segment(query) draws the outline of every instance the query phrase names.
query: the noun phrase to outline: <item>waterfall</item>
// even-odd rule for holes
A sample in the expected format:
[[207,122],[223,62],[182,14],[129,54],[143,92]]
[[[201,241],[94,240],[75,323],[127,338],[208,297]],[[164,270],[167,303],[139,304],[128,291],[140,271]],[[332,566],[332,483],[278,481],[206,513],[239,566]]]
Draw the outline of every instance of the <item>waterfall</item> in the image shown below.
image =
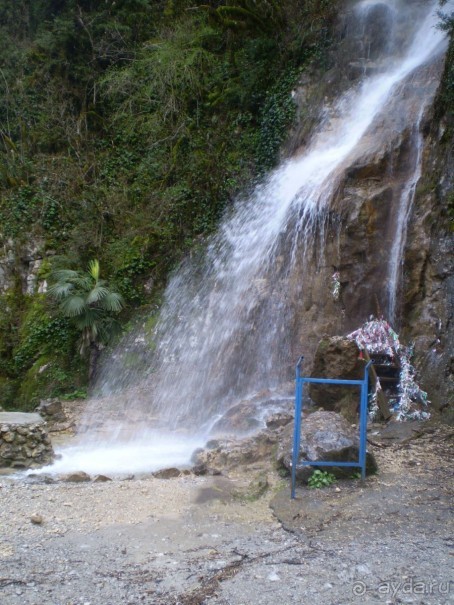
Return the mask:
[[422,168],[423,137],[420,129],[422,114],[421,112],[414,126],[413,137],[413,145],[415,152],[414,167],[409,179],[405,185],[400,198],[394,236],[389,261],[388,273],[389,277],[388,282],[388,294],[389,300],[388,317],[390,322],[395,326],[397,321],[396,313],[398,290],[402,278],[403,268],[403,258],[407,235],[407,227],[416,191],[416,187],[421,176]]
[[[150,470],[188,460],[191,451],[203,443],[225,411],[240,401],[257,402],[271,399],[275,407],[287,395],[285,383],[292,380],[293,359],[289,358],[289,334],[292,317],[286,287],[294,278],[293,269],[315,250],[321,255],[326,213],[346,168],[377,143],[371,135],[371,128],[386,112],[387,105],[400,85],[418,68],[445,48],[444,34],[435,28],[437,1],[429,6],[413,2],[363,0],[355,6],[355,18],[367,25],[378,7],[384,7],[388,24],[383,47],[373,49],[369,43],[364,57],[376,61],[375,69],[357,82],[326,110],[324,119],[305,149],[299,151],[270,174],[248,198],[238,199],[202,255],[187,260],[171,279],[157,326],[153,329],[142,328],[129,335],[104,365],[87,411],[86,432],[81,433],[79,444],[65,451],[54,469],[81,468],[93,472]],[[419,132],[420,119],[414,126],[417,155],[411,181],[402,193],[401,206],[389,268],[389,309],[395,313],[395,298],[402,252],[405,242],[405,224],[420,174],[422,137]],[[411,32],[400,46],[396,41],[396,27],[404,22]],[[305,292],[303,282],[296,291],[304,298]],[[427,101],[421,100],[420,116]]]

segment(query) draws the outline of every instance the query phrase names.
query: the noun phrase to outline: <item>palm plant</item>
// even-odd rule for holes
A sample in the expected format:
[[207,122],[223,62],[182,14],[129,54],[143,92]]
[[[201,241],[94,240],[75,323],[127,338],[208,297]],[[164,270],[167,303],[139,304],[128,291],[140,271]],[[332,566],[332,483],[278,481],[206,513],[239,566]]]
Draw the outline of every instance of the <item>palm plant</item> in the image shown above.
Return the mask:
[[80,355],[84,355],[90,350],[89,371],[89,380],[95,375],[97,362],[101,347],[109,342],[113,336],[120,332],[120,325],[114,316],[120,312],[125,305],[121,295],[111,290],[104,280],[100,279],[100,268],[98,260],[91,260],[87,272],[65,269],[56,270],[50,276],[51,284],[48,289],[48,295],[57,301],[61,312],[64,316],[70,319],[81,334],[80,341]]

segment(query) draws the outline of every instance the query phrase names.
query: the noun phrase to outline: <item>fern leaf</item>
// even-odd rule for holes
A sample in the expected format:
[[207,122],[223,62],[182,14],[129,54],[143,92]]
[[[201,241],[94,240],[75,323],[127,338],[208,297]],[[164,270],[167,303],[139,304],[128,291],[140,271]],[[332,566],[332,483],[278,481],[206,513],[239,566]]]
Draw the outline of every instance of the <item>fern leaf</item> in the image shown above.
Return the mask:
[[93,279],[97,282],[98,282],[100,273],[100,268],[99,261],[95,259],[95,260],[90,261],[89,266],[89,273]]
[[69,296],[61,302],[60,307],[63,313],[66,317],[73,318],[79,316],[85,312],[86,307],[86,303],[83,297],[75,295],[73,296]]
[[72,283],[66,282],[57,282],[48,287],[48,295],[58,300],[65,298],[70,295],[74,287]]
[[117,312],[121,311],[124,306],[124,301],[120,294],[113,292],[108,291],[107,295],[102,299],[102,308],[108,311]]
[[64,282],[71,281],[78,278],[80,274],[76,271],[67,269],[61,269],[52,272],[49,277],[50,281],[55,282]]
[[93,304],[98,303],[107,297],[110,294],[109,289],[99,284],[93,288],[89,293],[86,300],[87,304]]

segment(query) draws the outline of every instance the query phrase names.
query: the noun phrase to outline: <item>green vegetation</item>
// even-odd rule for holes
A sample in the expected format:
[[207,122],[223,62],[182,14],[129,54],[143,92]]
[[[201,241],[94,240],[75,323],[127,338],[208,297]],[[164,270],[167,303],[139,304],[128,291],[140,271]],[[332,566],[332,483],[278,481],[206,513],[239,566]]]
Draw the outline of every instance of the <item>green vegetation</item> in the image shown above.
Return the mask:
[[[127,305],[118,318],[125,325],[138,310],[154,312],[169,273],[190,249],[202,245],[236,195],[275,164],[296,111],[291,94],[303,71],[323,64],[339,2],[327,0],[147,0],[0,0],[0,239],[10,273],[0,296],[0,405],[29,407],[41,397],[86,392],[90,364],[78,356],[80,331],[50,299],[25,286],[26,248],[30,243],[42,263],[38,273],[38,286],[58,267],[57,257],[64,254],[77,267],[85,267],[92,258],[98,258],[112,292],[119,292]],[[447,127],[442,137],[448,147],[452,143],[454,95],[453,46],[451,42],[434,123],[446,117]],[[440,0],[441,26],[452,34],[454,19],[446,1]],[[453,221],[452,195],[447,203],[447,216]]]
[[[440,28],[453,34],[454,30],[454,10],[447,12],[441,9],[437,12],[440,18]],[[440,7],[444,7],[448,4],[448,0],[439,0]]]
[[[43,262],[40,281],[55,269],[54,255],[67,255],[76,267],[86,267],[90,259],[98,258],[112,290],[121,294],[128,306],[119,319],[127,322],[136,308],[155,304],[171,270],[190,249],[211,233],[236,194],[274,164],[295,112],[290,93],[304,69],[321,58],[330,41],[329,32],[338,8],[333,0],[204,0],[203,4],[188,0],[17,0],[0,0],[0,241],[5,250],[12,249],[17,275],[25,270],[21,260],[25,242],[35,242]],[[79,391],[86,386],[87,368],[78,357],[78,329],[42,295],[25,293],[24,282],[19,279],[2,296],[4,303],[0,316],[0,404],[29,406],[41,396]]]
[[67,319],[53,315],[44,295],[24,296],[18,291],[1,295],[0,329],[1,341],[0,355],[1,365],[0,388],[0,397],[2,404],[7,407],[18,407],[22,409],[31,409],[38,403],[39,399],[51,395],[58,395],[82,386],[86,381],[86,363],[76,360],[74,353],[76,349],[78,334]]
[[100,278],[100,268],[98,260],[91,260],[87,272],[76,271],[71,269],[60,269],[50,274],[51,285],[48,290],[48,295],[57,301],[60,313],[63,317],[68,318],[80,334],[80,353],[82,357],[89,350],[90,352],[89,379],[95,375],[97,360],[99,356],[101,346],[109,343],[121,331],[121,327],[115,317],[124,307],[124,302],[121,295],[109,289],[105,281]]
[[330,486],[337,480],[334,475],[326,471],[322,471],[317,469],[313,471],[312,475],[308,478],[308,487],[311,489],[317,489]]
[[[442,200],[438,185],[443,176],[452,174],[452,159],[454,152],[454,35],[454,10],[447,11],[447,0],[440,0],[439,5],[444,8],[439,11],[440,22],[438,26],[449,34],[450,41],[446,57],[443,77],[436,101],[434,118],[432,124],[433,137],[441,137],[440,144],[440,155],[439,159],[430,175],[424,175],[421,185],[428,187],[432,184],[432,188],[436,193],[444,207],[442,217],[446,216],[450,230],[454,232],[454,195],[452,191],[452,178],[449,179],[446,196]],[[443,126],[443,133],[438,129],[441,122]]]

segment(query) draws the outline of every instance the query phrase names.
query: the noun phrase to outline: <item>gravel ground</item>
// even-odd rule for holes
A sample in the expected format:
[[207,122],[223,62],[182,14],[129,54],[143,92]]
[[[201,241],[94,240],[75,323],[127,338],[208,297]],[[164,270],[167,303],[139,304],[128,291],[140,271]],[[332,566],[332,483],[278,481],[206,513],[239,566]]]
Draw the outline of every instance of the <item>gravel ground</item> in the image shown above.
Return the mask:
[[[322,490],[298,489],[297,499],[290,502],[288,480],[280,479],[270,466],[250,468],[247,474],[212,477],[183,476],[165,480],[151,476],[98,483],[39,482],[5,476],[0,478],[1,525],[0,546],[0,605],[118,605],[122,604],[205,605],[342,605],[352,603],[410,603],[436,605],[454,603],[452,576],[450,475],[452,429],[431,424],[417,433],[407,426],[407,436],[374,435],[372,448],[378,459],[380,472],[363,486],[357,481],[346,481]],[[258,498],[254,485],[267,474],[269,489]]]

